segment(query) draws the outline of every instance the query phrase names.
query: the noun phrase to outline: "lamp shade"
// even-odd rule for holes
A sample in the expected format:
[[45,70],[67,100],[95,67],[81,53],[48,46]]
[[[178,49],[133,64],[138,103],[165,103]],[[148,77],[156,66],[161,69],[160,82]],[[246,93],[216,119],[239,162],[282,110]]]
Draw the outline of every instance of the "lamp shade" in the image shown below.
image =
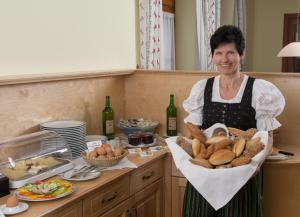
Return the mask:
[[300,42],[296,41],[298,42],[294,42],[290,43],[283,48],[281,50],[278,54],[277,56],[280,57],[300,57]]

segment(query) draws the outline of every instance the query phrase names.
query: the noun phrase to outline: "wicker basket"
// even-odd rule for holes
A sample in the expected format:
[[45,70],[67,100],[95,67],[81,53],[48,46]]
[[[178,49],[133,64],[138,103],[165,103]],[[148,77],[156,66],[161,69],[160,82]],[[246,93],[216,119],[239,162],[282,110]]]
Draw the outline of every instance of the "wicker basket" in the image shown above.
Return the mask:
[[113,166],[120,162],[126,155],[127,157],[128,151],[124,151],[120,156],[108,158],[102,159],[98,157],[99,158],[90,158],[88,157],[86,152],[82,152],[81,155],[82,157],[88,164],[97,166],[102,167],[106,167]]

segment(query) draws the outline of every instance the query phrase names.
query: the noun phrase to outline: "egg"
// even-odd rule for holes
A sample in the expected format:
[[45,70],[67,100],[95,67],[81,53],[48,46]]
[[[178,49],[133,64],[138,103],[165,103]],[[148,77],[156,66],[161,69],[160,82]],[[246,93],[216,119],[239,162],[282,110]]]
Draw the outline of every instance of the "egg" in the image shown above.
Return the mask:
[[94,149],[97,151],[98,155],[106,155],[106,150],[102,147],[98,147]]
[[96,158],[98,155],[97,151],[93,150],[94,151],[91,151],[88,155],[89,158]]
[[113,152],[115,156],[120,156],[122,153],[122,149],[118,147],[119,148],[115,148]]
[[114,153],[112,152],[108,152],[107,154],[107,158],[110,158],[115,157]]
[[15,196],[11,195],[7,198],[6,205],[6,207],[14,207],[18,206],[19,201],[18,200]]
[[111,153],[112,152],[112,148],[110,147],[105,147],[105,151],[108,153]]

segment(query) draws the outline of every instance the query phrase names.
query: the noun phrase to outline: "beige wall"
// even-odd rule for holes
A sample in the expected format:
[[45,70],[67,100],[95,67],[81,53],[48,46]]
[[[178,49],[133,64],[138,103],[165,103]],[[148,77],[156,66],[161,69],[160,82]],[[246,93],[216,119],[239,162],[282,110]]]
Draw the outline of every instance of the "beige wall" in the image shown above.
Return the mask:
[[131,0],[95,0],[85,1],[63,0],[28,0],[24,1],[12,0],[10,1],[0,0],[0,24],[1,28],[0,47],[0,74],[20,74],[43,73],[68,72],[84,70],[101,70],[114,69],[135,68],[136,64],[135,1]]
[[246,61],[248,71],[281,71],[281,59],[276,56],[282,47],[284,13],[297,13],[297,0],[252,0],[249,1],[248,30],[247,59],[247,63]]
[[39,124],[50,120],[69,119],[87,121],[87,134],[102,134],[102,111],[105,105],[105,96],[108,95],[111,97],[111,104],[115,113],[115,119],[118,120],[124,116],[124,75],[112,76],[103,76],[88,78],[84,79],[84,75],[82,75],[83,78],[69,80],[65,80],[57,81],[47,81],[32,83],[9,85],[0,85],[0,99],[1,103],[0,110],[0,140],[40,130],[39,129]]
[[175,7],[176,8],[175,15],[175,30],[176,64],[176,69],[180,70],[183,69],[188,70],[192,70],[196,69],[196,21],[195,16],[196,18],[195,0],[175,0]]

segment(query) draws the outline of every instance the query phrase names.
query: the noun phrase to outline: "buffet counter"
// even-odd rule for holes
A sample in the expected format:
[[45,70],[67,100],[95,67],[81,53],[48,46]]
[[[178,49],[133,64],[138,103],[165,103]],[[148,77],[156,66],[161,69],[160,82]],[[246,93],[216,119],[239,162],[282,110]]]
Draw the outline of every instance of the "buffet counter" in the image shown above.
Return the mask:
[[[28,202],[29,206],[29,210],[13,216],[21,217],[62,216],[82,217],[93,216],[120,216],[127,213],[133,212],[140,213],[136,206],[142,204],[151,204],[154,202],[149,199],[149,195],[155,196],[152,199],[158,201],[157,208],[153,207],[149,212],[157,212],[152,216],[162,216],[163,208],[163,182],[165,161],[167,154],[167,150],[162,150],[151,156],[142,158],[138,156],[128,156],[129,159],[139,167],[135,169],[123,169],[107,171],[102,171],[101,176],[93,180],[80,182],[72,182],[75,186],[77,190],[67,197],[51,201],[37,202]],[[0,198],[0,204],[4,204],[8,196]],[[54,179],[60,177],[51,177]]]

